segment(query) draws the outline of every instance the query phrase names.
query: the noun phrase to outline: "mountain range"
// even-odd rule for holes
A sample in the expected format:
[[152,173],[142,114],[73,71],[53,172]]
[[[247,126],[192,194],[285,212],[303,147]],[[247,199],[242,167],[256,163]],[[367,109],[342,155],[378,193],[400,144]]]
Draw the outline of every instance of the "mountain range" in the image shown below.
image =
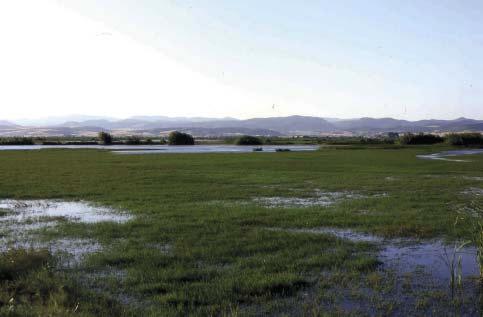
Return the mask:
[[174,130],[189,132],[196,136],[226,136],[246,134],[271,136],[292,135],[320,135],[324,134],[367,135],[373,135],[391,132],[434,132],[483,131],[483,120],[460,118],[452,120],[436,120],[436,119],[412,121],[389,118],[367,118],[345,119],[298,116],[259,118],[241,120],[232,118],[196,118],[155,116],[139,116],[121,120],[111,118],[88,116],[69,116],[71,117],[45,119],[38,121],[20,121],[16,122],[0,120],[0,136],[87,136],[94,135],[101,131],[109,131],[118,135],[162,135]]

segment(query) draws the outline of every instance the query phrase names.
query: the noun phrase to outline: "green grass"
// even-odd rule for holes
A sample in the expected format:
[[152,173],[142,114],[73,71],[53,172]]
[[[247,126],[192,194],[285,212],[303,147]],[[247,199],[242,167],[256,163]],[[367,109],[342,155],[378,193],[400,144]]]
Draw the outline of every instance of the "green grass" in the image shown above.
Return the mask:
[[[125,224],[104,223],[88,224],[61,222],[57,228],[42,231],[43,239],[70,238],[86,238],[98,240],[104,247],[103,251],[92,255],[78,268],[61,270],[43,265],[16,277],[24,289],[36,288],[35,281],[46,280],[53,298],[63,297],[55,302],[34,300],[31,312],[42,315],[54,307],[73,313],[73,303],[81,303],[74,314],[108,315],[112,306],[118,315],[215,315],[276,314],[286,309],[285,301],[310,291],[320,284],[320,275],[343,271],[349,277],[372,274],[378,264],[371,244],[343,241],[330,236],[266,230],[267,227],[290,228],[330,226],[355,229],[389,237],[444,238],[451,240],[469,238],[470,234],[464,221],[455,229],[453,225],[458,210],[467,205],[468,198],[460,193],[467,187],[482,187],[482,182],[467,177],[483,175],[483,156],[471,156],[471,163],[419,160],[415,155],[439,150],[443,147],[411,147],[402,149],[389,148],[329,149],[308,153],[183,154],[129,156],[91,150],[48,150],[25,152],[0,152],[0,198],[87,200],[130,211],[136,218]],[[327,207],[291,208],[265,208],[252,202],[252,198],[281,196],[294,197],[310,196],[315,189],[331,191],[354,191],[366,194],[388,194],[384,197],[349,200]],[[119,272],[120,278],[98,274],[105,271]],[[12,282],[3,281],[0,288],[5,293]],[[371,284],[379,285],[375,275],[370,275]],[[311,306],[310,310],[319,313],[325,309]],[[0,315],[9,315],[5,303]],[[101,300],[93,300],[93,291],[100,296]],[[334,308],[326,313],[336,314],[338,310]],[[295,302],[300,308],[307,303]],[[91,279],[78,278],[87,274]]]

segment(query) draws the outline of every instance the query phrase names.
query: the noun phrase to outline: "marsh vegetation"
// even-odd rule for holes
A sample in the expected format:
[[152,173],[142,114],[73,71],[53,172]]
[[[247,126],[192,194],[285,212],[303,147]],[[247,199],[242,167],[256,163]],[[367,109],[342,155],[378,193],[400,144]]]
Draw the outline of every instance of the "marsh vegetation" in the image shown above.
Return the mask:
[[[0,199],[0,237],[13,242],[0,256],[0,315],[23,316],[33,315],[74,316],[116,315],[120,316],[235,315],[455,315],[479,315],[481,311],[479,267],[481,260],[481,219],[483,155],[453,158],[470,160],[466,163],[438,160],[421,160],[416,156],[446,151],[448,146],[415,146],[391,149],[357,146],[322,148],[313,152],[214,154],[185,154],[125,156],[94,150],[47,150],[30,152],[0,151]],[[84,221],[74,209],[89,214],[125,217],[122,221]],[[453,247],[466,241],[472,241],[457,250]],[[456,289],[450,288],[452,272]],[[19,235],[18,227],[28,234]],[[445,255],[452,261],[445,265]]]

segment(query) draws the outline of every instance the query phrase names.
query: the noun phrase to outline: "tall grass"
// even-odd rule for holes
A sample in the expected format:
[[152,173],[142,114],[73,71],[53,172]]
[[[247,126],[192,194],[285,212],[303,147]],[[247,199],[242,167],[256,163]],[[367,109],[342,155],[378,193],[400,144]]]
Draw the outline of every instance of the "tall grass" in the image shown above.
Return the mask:
[[482,203],[478,201],[472,201],[464,210],[464,215],[462,218],[466,217],[470,217],[470,229],[471,243],[473,243],[476,248],[476,252],[477,261],[479,265],[480,279],[481,283],[483,283],[483,212]]

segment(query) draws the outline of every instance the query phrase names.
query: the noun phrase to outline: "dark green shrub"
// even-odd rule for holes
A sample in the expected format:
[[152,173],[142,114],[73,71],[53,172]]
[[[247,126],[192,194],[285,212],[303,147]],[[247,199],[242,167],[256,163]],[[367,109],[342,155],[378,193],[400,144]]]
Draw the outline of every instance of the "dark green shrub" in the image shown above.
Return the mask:
[[184,133],[178,131],[174,131],[169,134],[168,139],[168,144],[171,145],[194,145],[194,139],[190,134]]
[[262,145],[263,143],[261,139],[257,137],[245,135],[246,136],[241,136],[240,138],[236,139],[235,144],[238,145]]
[[142,141],[140,137],[136,136],[129,136],[126,141],[125,143],[129,145],[138,145],[142,144]]
[[108,145],[112,144],[113,139],[112,135],[106,132],[99,132],[98,137],[100,140],[102,144]]
[[33,139],[32,138],[24,137],[10,137],[8,138],[1,138],[0,141],[0,145],[34,145],[35,143]]
[[453,133],[446,136],[446,140],[449,144],[457,146],[483,146],[483,135],[480,133]]
[[406,145],[422,145],[435,144],[444,142],[444,138],[440,136],[431,134],[422,134],[424,133],[415,134],[407,133],[409,134],[405,134],[399,138],[400,143]]

